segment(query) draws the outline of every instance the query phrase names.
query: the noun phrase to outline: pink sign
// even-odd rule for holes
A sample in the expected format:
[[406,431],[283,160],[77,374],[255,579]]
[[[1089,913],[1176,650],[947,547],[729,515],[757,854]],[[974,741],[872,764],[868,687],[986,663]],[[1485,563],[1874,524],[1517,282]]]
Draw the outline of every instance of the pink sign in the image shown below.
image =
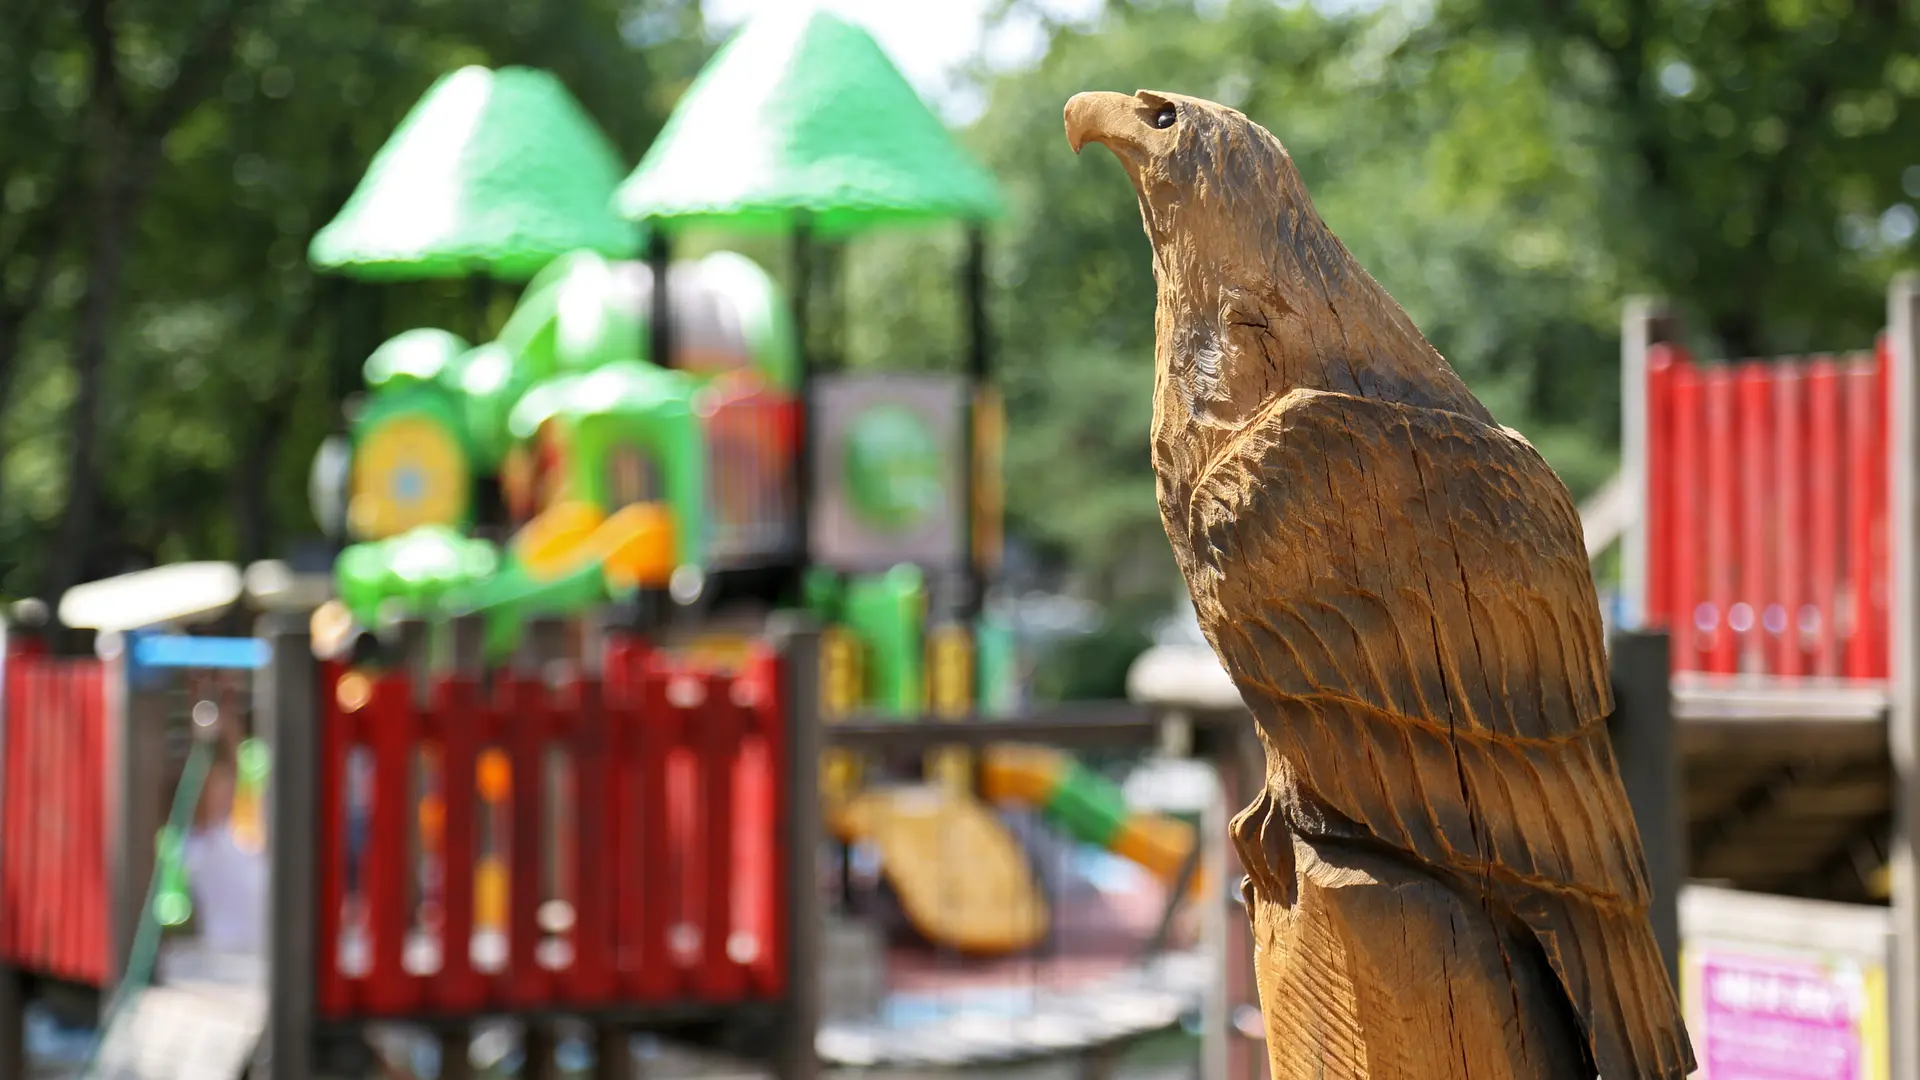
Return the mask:
[[1866,1080],[1862,1025],[1866,1010],[1865,991],[1859,975],[1836,971],[1816,963],[1724,953],[1706,956],[1701,966],[1704,1031],[1692,1033],[1709,1080]]

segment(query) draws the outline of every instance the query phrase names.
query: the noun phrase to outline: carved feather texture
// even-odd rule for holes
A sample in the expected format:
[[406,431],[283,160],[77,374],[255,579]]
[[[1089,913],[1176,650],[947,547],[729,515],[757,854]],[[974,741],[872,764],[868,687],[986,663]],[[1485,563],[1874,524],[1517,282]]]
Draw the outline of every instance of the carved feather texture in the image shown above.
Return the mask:
[[1603,723],[1613,707],[1598,611],[1577,514],[1564,487],[1527,441],[1495,421],[1405,313],[1324,225],[1280,140],[1235,110],[1177,94],[1077,94],[1064,113],[1070,144],[1104,143],[1130,175],[1153,250],[1158,297],[1153,452],[1162,517],[1203,626],[1258,722],[1269,762],[1265,789],[1231,826],[1248,881],[1275,1080],[1538,1080],[1597,1073],[1605,1080],[1685,1077],[1694,1062],[1649,921],[1645,864]]
[[1373,838],[1481,886],[1532,930],[1577,1010],[1602,1078],[1683,1077],[1694,1062],[1645,912],[1649,901],[1644,861],[1603,723],[1612,706],[1598,611],[1575,509],[1562,483],[1518,434],[1455,413],[1320,391],[1298,390],[1276,401],[1227,442],[1198,478],[1182,529],[1191,555],[1190,585],[1205,628],[1274,750],[1294,766],[1303,789]]

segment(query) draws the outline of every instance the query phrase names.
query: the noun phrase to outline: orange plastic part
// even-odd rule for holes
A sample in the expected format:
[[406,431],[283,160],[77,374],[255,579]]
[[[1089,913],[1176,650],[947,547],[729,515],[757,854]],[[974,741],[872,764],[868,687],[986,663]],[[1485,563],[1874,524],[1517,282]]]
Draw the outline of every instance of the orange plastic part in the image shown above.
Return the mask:
[[609,582],[621,586],[666,584],[677,564],[673,516],[664,505],[656,503],[638,503],[626,506],[607,519],[593,535],[592,545],[604,553],[604,566]]
[[517,533],[513,541],[515,553],[530,577],[537,581],[552,580],[579,564],[583,549],[605,519],[599,510],[590,504],[578,502],[560,502],[537,516]]

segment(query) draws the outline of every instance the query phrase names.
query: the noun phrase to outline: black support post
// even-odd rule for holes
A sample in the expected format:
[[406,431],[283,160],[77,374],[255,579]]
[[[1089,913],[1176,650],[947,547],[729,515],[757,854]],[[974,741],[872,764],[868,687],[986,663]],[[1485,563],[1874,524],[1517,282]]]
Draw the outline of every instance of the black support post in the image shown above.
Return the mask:
[[787,995],[772,1056],[772,1073],[781,1080],[815,1080],[821,1070],[815,1043],[821,1016],[821,934],[824,917],[820,896],[817,860],[824,835],[818,783],[821,743],[819,630],[804,616],[784,616],[770,629],[770,636],[785,658],[786,755],[787,796],[786,800]]
[[656,220],[648,223],[647,260],[651,282],[649,318],[649,358],[657,367],[673,368],[673,342],[669,280],[671,260],[671,241],[662,223]]
[[319,856],[314,840],[319,809],[315,780],[320,757],[322,713],[309,631],[303,620],[283,615],[264,616],[258,633],[271,645],[270,665],[255,679],[256,717],[271,753],[267,801],[269,868],[269,994],[264,1076],[269,1080],[312,1080],[317,973],[315,906]]
[[1680,750],[1671,708],[1669,638],[1664,631],[1621,631],[1611,636],[1610,659],[1616,707],[1609,726],[1616,760],[1644,849],[1652,895],[1651,922],[1671,980],[1678,986],[1679,938],[1678,895],[1687,870],[1685,818],[1679,767]]
[[810,224],[803,215],[795,223],[792,234],[790,255],[791,283],[790,309],[793,328],[799,389],[797,445],[793,456],[795,507],[794,565],[792,579],[787,586],[796,601],[801,595],[802,579],[806,569],[812,562],[811,519],[814,496],[815,412],[813,407],[814,371],[810,339],[810,301],[812,290],[812,248]]
[[986,246],[984,228],[976,223],[967,229],[963,287],[968,338],[966,359],[967,393],[963,419],[964,494],[961,524],[963,537],[962,595],[958,615],[962,623],[972,623],[983,607],[986,584],[978,542],[980,481],[979,398],[991,379],[991,344],[987,313]]

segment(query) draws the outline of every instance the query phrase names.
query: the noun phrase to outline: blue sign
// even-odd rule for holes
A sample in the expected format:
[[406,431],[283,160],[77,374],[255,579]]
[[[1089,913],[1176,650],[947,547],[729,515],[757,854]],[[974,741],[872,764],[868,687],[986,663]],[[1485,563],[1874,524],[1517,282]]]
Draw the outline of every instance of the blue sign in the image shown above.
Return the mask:
[[200,637],[180,635],[156,635],[138,634],[133,636],[131,660],[135,667],[255,670],[266,666],[271,657],[271,647],[266,641],[254,638]]

